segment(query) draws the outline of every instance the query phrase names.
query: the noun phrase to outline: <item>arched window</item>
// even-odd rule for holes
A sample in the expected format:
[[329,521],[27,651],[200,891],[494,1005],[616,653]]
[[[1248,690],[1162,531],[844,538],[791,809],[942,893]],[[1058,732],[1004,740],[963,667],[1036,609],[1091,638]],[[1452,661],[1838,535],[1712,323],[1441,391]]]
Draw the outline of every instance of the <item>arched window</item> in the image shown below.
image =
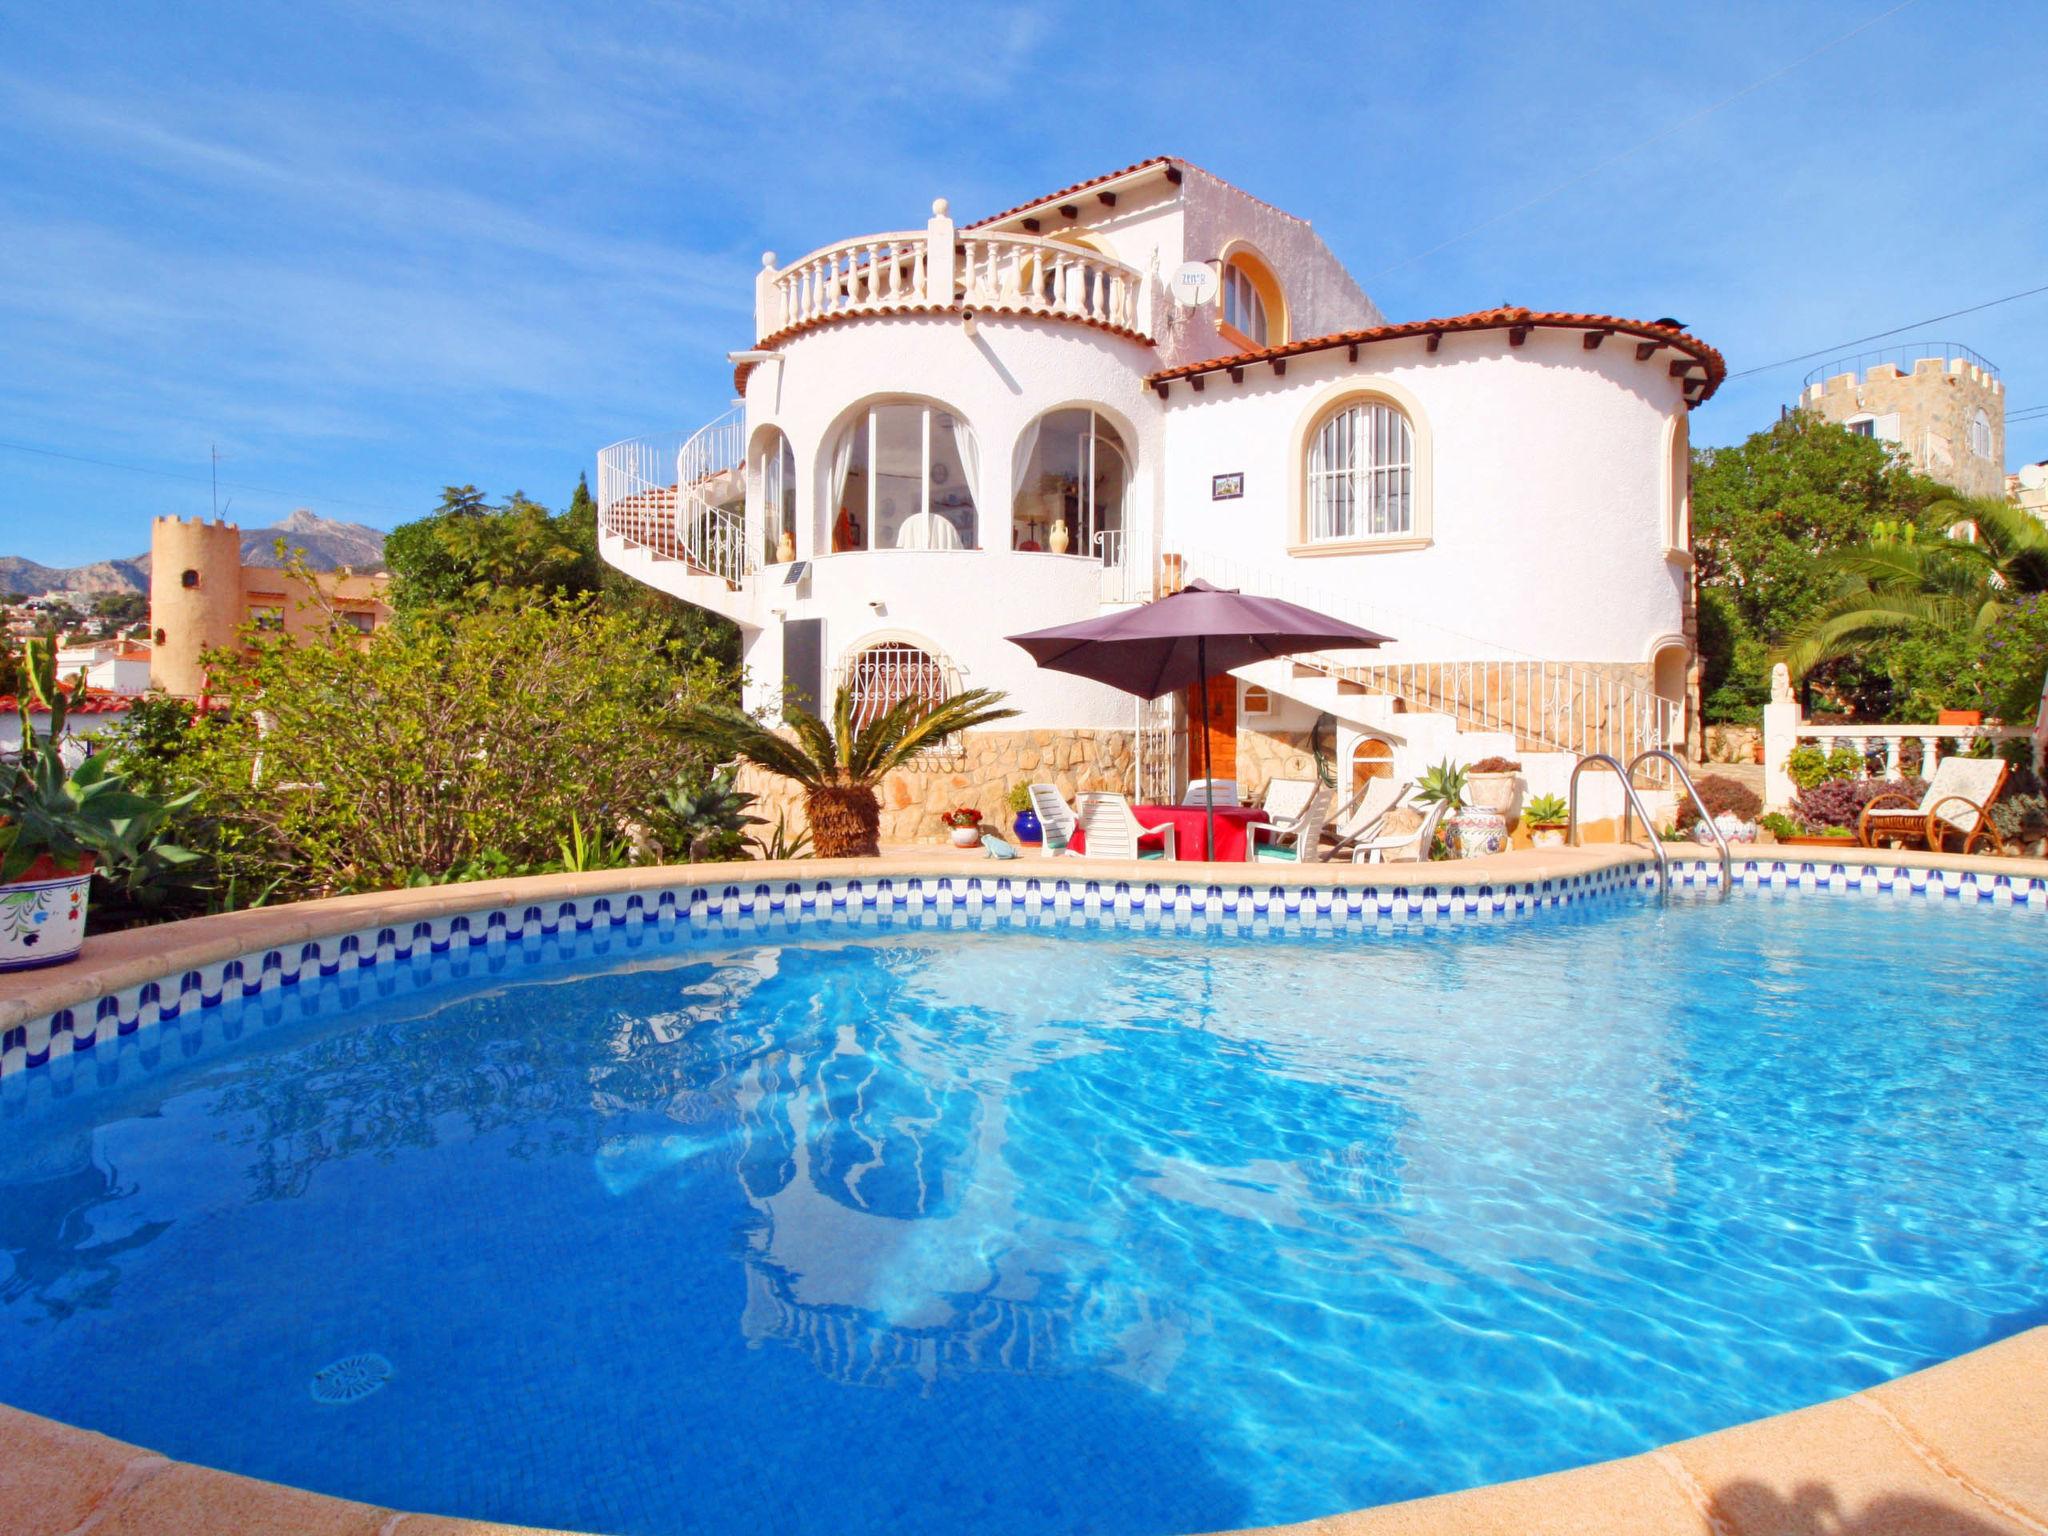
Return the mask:
[[1392,777],[1394,770],[1393,748],[1387,741],[1374,737],[1362,736],[1353,744],[1350,755],[1348,781],[1348,795],[1355,798],[1372,779]]
[[1246,248],[1225,255],[1219,282],[1219,317],[1227,337],[1254,348],[1287,342],[1286,306],[1278,281],[1268,264]]
[[1261,685],[1247,683],[1242,685],[1239,707],[1239,717],[1263,718],[1270,715],[1273,711],[1271,695],[1268,689]]
[[781,545],[785,533],[794,539],[796,525],[795,518],[796,464],[794,453],[786,437],[780,430],[771,428],[763,434],[759,460],[763,562],[771,565],[782,559]]
[[1086,408],[1054,410],[1034,420],[1020,435],[1016,450],[1016,498],[1013,504],[1011,548],[1024,551],[1048,551],[1054,548],[1053,524],[1065,524],[1069,554],[1098,555],[1105,565],[1121,565],[1125,502],[1132,481],[1128,448],[1116,427],[1099,413]]
[[1413,435],[1408,417],[1400,408],[1385,400],[1361,399],[1342,407],[1323,420],[1310,439],[1306,472],[1306,539],[1309,543],[1409,536],[1415,531]]
[[931,703],[942,702],[950,693],[946,666],[935,656],[914,644],[902,641],[883,641],[866,646],[852,655],[846,664],[844,682],[853,692],[853,718],[856,730],[867,725],[906,698],[916,697]]
[[1667,470],[1665,537],[1667,550],[1682,551],[1689,548],[1689,532],[1691,469],[1689,442],[1689,420],[1682,411],[1674,418],[1670,431],[1670,452]]
[[830,463],[830,549],[835,552],[871,549],[954,549],[978,547],[979,452],[972,429],[961,417],[942,406],[920,402],[876,404],[855,416],[838,438]]
[[1979,407],[1974,413],[1970,421],[1968,431],[1968,442],[1970,450],[1976,457],[1990,459],[1993,454],[1992,429],[1990,419],[1986,411]]

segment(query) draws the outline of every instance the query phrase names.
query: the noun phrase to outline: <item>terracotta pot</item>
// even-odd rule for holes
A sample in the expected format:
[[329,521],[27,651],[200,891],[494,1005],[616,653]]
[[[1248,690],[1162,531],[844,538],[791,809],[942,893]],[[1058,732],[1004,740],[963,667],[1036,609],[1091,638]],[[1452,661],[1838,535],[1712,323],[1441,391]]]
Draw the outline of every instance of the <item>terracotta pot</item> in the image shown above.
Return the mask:
[[1066,523],[1062,520],[1053,523],[1049,537],[1049,549],[1056,554],[1065,554],[1070,546],[1070,536]]
[[1467,798],[1470,806],[1477,809],[1498,811],[1511,820],[1519,798],[1520,776],[1511,772],[1469,773],[1467,784]]
[[93,859],[87,855],[78,867],[60,868],[46,855],[38,858],[19,879],[0,885],[0,972],[54,965],[74,959],[82,948]]
[[777,547],[777,562],[786,564],[794,561],[796,557],[796,546],[792,531],[785,529],[780,535]]

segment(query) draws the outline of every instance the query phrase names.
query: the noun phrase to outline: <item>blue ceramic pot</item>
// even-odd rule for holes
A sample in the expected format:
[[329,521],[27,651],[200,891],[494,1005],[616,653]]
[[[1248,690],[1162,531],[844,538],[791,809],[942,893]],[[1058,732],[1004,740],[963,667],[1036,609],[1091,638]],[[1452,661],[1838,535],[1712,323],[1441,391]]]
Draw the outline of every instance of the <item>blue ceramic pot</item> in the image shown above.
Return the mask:
[[1017,841],[1022,844],[1037,845],[1042,842],[1042,826],[1034,811],[1026,810],[1017,814],[1012,825]]

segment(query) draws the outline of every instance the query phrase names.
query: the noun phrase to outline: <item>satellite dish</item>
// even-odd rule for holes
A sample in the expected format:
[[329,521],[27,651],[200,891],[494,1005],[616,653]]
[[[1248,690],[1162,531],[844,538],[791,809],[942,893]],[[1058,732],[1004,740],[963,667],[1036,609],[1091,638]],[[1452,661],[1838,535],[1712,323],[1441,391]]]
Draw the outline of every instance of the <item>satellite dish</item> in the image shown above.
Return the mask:
[[1213,302],[1217,292],[1218,279],[1212,267],[1204,262],[1189,262],[1180,266],[1175,272],[1171,287],[1174,298],[1183,307],[1196,308]]

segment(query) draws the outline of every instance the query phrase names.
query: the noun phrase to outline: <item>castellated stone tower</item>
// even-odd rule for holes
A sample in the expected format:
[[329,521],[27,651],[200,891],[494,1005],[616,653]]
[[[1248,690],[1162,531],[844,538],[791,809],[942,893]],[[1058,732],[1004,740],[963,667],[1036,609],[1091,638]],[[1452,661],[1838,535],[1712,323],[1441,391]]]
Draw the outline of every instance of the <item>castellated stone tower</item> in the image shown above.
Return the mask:
[[1829,365],[1808,375],[1799,406],[1860,433],[1887,441],[1905,453],[1917,471],[1971,497],[2004,497],[2004,389],[1995,367],[1971,350],[1952,344],[1929,344],[1889,354],[1858,372],[1863,358]]
[[227,522],[159,517],[153,520],[151,551],[150,621],[152,630],[151,684],[177,696],[196,697],[205,692],[206,682],[201,657],[207,651],[235,646],[244,611],[240,528]]

